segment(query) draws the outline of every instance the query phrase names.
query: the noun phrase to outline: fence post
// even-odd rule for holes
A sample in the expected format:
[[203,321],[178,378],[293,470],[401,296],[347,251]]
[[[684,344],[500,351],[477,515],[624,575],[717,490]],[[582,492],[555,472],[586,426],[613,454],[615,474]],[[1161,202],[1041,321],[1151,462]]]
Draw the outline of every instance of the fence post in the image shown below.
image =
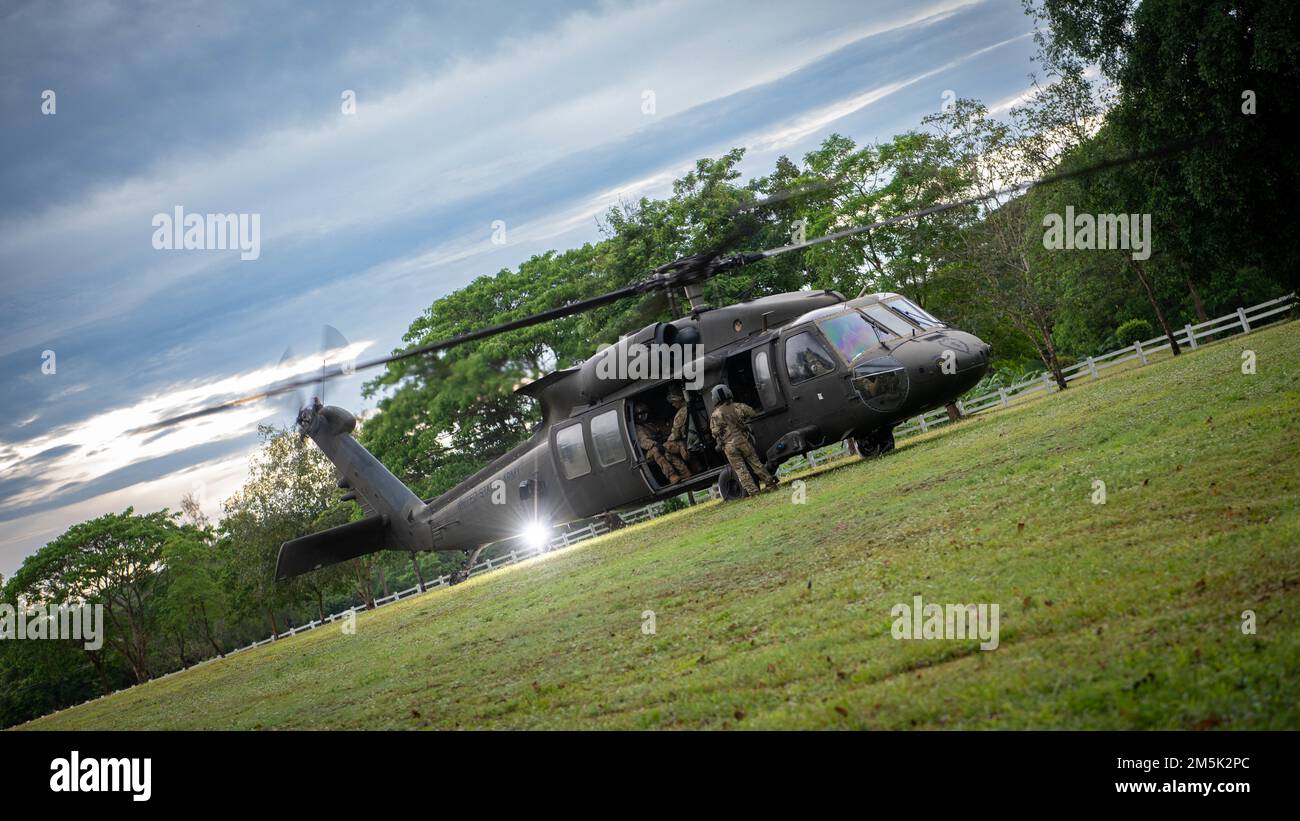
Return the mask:
[[1194,350],[1197,348],[1197,344],[1194,331],[1191,324],[1189,323],[1184,327],[1187,335],[1187,343],[1190,349]]
[[1087,365],[1093,379],[1095,380],[1099,378],[1097,369],[1094,360],[1091,356],[1087,358]]
[[1237,310],[1237,314],[1244,333],[1251,333],[1251,327],[1247,319],[1244,308],[1239,307]]
[[1003,407],[1009,407],[1009,402],[1007,393],[1005,388],[998,387],[998,393],[1000,398],[1000,402]]
[[1051,379],[1048,372],[1044,371],[1042,379],[1045,389],[1045,393],[1050,393],[1052,384]]
[[923,433],[928,431],[928,425],[923,415],[917,417],[921,430]]
[[1141,365],[1147,365],[1148,361],[1144,351],[1143,352],[1141,341],[1139,340],[1134,343],[1135,349],[1139,358]]

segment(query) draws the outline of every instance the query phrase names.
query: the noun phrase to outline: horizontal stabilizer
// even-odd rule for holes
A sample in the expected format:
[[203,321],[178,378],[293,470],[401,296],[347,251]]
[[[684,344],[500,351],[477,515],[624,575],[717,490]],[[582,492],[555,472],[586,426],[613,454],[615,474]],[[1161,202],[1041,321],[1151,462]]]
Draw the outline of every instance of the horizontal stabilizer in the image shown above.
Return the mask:
[[279,582],[307,572],[391,547],[391,535],[386,517],[376,515],[283,543],[279,551],[275,578]]

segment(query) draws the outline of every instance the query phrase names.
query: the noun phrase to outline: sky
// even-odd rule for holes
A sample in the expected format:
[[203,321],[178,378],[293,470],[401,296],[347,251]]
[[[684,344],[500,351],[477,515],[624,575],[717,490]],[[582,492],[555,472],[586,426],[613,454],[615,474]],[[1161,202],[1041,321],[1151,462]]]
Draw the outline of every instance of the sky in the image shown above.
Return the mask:
[[[893,0],[541,2],[131,3],[84,0],[0,5],[0,528],[0,574],[8,576],[31,554],[75,523],[110,512],[176,509],[182,495],[193,492],[211,517],[243,482],[259,422],[288,425],[297,410],[292,399],[271,400],[148,435],[133,429],[318,367],[323,324],[337,328],[351,344],[334,357],[374,356],[398,347],[409,323],[438,298],[480,276],[511,268],[535,254],[599,240],[599,215],[622,200],[663,196],[695,160],[745,146],[744,176],[766,175],[783,153],[796,161],[834,132],[863,144],[914,129],[949,96],[973,97],[1002,112],[1028,93],[1034,29],[1017,0]],[[260,253],[156,248],[156,217],[183,213],[257,215]],[[326,400],[360,413],[374,407],[359,390],[370,373],[330,383]]]

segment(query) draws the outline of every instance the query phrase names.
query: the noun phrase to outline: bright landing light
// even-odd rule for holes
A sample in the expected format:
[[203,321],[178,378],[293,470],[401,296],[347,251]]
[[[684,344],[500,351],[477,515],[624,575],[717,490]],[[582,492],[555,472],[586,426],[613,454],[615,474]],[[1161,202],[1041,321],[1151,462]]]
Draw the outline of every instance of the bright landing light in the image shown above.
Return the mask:
[[536,521],[529,524],[522,534],[521,534],[528,548],[541,550],[549,543],[551,534],[551,529],[549,525]]

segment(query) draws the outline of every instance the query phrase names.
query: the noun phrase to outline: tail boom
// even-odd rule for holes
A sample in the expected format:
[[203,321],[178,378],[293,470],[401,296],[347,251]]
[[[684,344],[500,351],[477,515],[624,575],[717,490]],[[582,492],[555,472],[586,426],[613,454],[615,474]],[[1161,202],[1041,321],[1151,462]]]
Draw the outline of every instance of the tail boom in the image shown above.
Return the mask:
[[425,551],[433,549],[433,536],[429,520],[431,511],[428,506],[352,436],[357,421],[350,412],[334,406],[318,406],[304,411],[299,420],[300,430],[311,438],[337,469],[339,486],[347,489],[369,515],[360,520],[286,542],[281,546],[277,561],[276,580],[285,580],[307,572],[381,550]]

